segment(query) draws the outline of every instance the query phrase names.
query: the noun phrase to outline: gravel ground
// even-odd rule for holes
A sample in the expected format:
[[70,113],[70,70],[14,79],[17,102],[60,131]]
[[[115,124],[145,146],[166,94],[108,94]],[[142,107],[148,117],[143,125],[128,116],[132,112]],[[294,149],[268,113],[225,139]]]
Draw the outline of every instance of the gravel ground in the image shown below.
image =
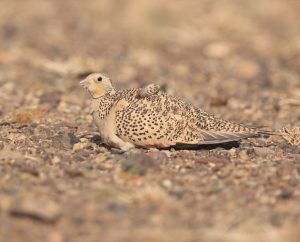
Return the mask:
[[[35,241],[58,242],[101,241],[182,241],[247,242],[253,241],[300,242],[300,27],[300,2],[292,0],[221,0],[217,1],[141,0],[126,1],[94,0],[76,1],[0,0],[0,241],[20,242]],[[283,136],[264,137],[218,146],[204,146],[191,150],[149,150],[137,149],[123,154],[102,144],[99,136],[84,134],[96,131],[89,113],[89,96],[77,83],[87,74],[95,71],[107,73],[118,88],[138,87],[151,82],[161,84],[166,92],[180,97],[220,117],[248,124],[263,126],[276,130],[284,129]]]

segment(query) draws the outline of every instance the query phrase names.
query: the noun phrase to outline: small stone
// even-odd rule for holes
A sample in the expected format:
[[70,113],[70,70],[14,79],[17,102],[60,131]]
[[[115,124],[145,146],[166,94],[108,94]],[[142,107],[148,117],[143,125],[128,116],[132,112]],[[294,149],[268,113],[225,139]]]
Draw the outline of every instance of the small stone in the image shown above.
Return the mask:
[[229,155],[233,157],[236,156],[237,152],[236,148],[231,148],[228,152]]
[[158,151],[154,151],[150,153],[149,154],[153,159],[157,161],[158,164],[160,164],[164,163],[168,161],[168,155],[164,152]]
[[239,154],[239,155],[242,160],[249,160],[250,158],[250,157],[247,150],[242,150]]
[[76,153],[76,151],[84,149],[86,146],[87,148],[87,143],[83,143],[79,142],[81,143],[76,143],[74,144],[72,149],[74,153],[75,151]]
[[254,147],[254,151],[257,156],[264,157],[268,157],[274,155],[274,151],[271,149],[267,147]]
[[50,91],[43,93],[40,97],[40,104],[46,104],[44,103],[50,104],[50,106],[52,110],[56,109],[56,108],[59,104],[61,100],[61,92],[59,91]]
[[72,133],[59,133],[52,137],[51,136],[53,148],[54,147],[58,149],[68,150],[73,147],[73,145],[79,142],[79,139]]
[[234,73],[237,77],[248,79],[254,78],[258,75],[260,71],[260,67],[258,63],[252,60],[239,58],[232,58],[234,59],[230,62],[232,66],[231,67]]
[[4,142],[2,141],[0,141],[0,150],[4,149]]
[[39,220],[46,223],[53,223],[60,217],[61,213],[60,206],[59,208],[58,204],[51,200],[46,198],[30,197],[25,197],[21,199],[20,199],[13,204],[11,209],[10,212],[12,216],[25,217],[31,218],[34,219]]
[[178,170],[182,167],[180,165],[176,165],[175,168],[177,170]]
[[185,190],[178,188],[173,188],[169,193],[170,195],[176,197],[178,199],[182,199],[185,193]]
[[284,189],[281,189],[277,191],[276,192],[276,197],[279,199],[283,199],[281,200],[285,199],[288,199],[292,197],[293,195],[292,191],[288,189],[282,188]]
[[217,95],[213,97],[212,98],[210,102],[210,106],[217,106],[215,107],[222,106],[226,106],[228,102],[228,97],[226,96],[221,95]]
[[36,167],[25,165],[21,165],[20,170],[20,171],[31,175],[37,177],[39,177],[40,173],[38,169]]
[[294,146],[300,148],[300,127],[296,127],[290,128],[285,127],[280,130],[282,136],[289,144]]
[[204,52],[208,57],[215,58],[222,58],[227,56],[232,52],[232,48],[230,44],[229,43],[218,41],[220,42],[215,42],[208,44],[204,50]]
[[58,156],[54,156],[52,160],[53,165],[54,164],[56,164],[62,161],[60,159]]
[[103,154],[101,154],[97,156],[93,161],[93,162],[98,163],[102,163],[109,158],[105,155]]
[[82,177],[86,174],[84,174],[84,170],[79,168],[69,168],[65,169],[65,174],[69,175],[68,176],[73,178],[78,177]]
[[179,172],[184,173],[188,170],[184,167],[180,167]]
[[64,237],[63,236],[60,232],[56,231],[54,231],[48,234],[48,239],[49,237],[48,241],[53,242],[61,242],[65,241]]
[[162,186],[168,188],[172,187],[172,182],[170,180],[166,179],[162,181]]
[[130,154],[127,158],[122,164],[122,170],[133,175],[137,175],[141,176],[146,175],[147,171],[151,169],[154,170],[159,170],[159,166],[158,162],[151,157],[152,156],[145,154],[142,153],[138,154]]

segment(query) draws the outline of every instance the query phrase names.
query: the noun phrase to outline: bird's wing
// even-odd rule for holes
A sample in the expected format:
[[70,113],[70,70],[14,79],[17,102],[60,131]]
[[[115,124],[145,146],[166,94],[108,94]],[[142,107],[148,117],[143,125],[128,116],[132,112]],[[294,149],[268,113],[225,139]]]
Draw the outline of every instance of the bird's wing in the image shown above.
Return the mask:
[[117,134],[123,139],[141,146],[146,146],[165,147],[184,144],[188,145],[213,144],[235,141],[245,138],[252,137],[258,134],[254,131],[241,130],[235,131],[235,129],[229,130],[224,129],[214,130],[213,127],[202,127],[206,125],[205,118],[212,118],[209,116],[203,118],[203,123],[199,115],[197,117],[198,111],[188,104],[180,100],[160,94],[158,95],[154,95],[144,98],[137,99],[117,112]]
[[154,84],[150,84],[144,87],[139,89],[137,93],[137,97],[139,98],[143,98],[148,97],[152,95],[154,95],[158,93],[160,89],[160,85]]
[[175,141],[177,145],[189,144],[194,145],[209,144],[213,144],[224,143],[228,142],[237,141],[244,138],[254,137],[260,134],[253,132],[233,132],[222,130],[207,130],[203,128],[201,128],[193,124],[191,120],[189,121],[191,122],[187,122],[183,130],[178,130],[177,132],[181,135],[173,136],[174,137],[173,141]]
[[152,95],[145,98],[140,98],[130,102],[128,106],[124,106],[116,111],[116,129],[117,135],[126,141],[128,141],[140,146],[149,147],[168,147],[176,144],[176,139],[172,138],[184,127],[179,126],[177,118],[170,106],[169,101],[166,96],[158,95]]
[[228,142],[237,141],[244,138],[254,137],[258,135],[259,134],[251,133],[239,133],[229,132],[215,131],[211,131],[201,130],[200,133],[201,137],[199,141],[198,140],[198,144],[213,144],[224,143]]

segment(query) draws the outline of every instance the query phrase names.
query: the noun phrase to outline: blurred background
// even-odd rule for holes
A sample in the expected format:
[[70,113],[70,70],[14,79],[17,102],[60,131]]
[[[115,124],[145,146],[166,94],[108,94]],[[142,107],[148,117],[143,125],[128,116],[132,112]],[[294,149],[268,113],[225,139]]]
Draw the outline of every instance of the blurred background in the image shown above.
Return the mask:
[[[44,1],[30,0],[25,2],[1,0],[0,20],[1,76],[2,83],[7,80],[22,84],[22,90],[48,88],[58,88],[64,91],[77,85],[76,81],[88,73],[94,71],[107,73],[119,88],[130,87],[153,82],[161,84],[170,89],[171,93],[186,97],[195,104],[205,107],[210,105],[215,106],[228,104],[228,109],[247,108],[243,116],[237,119],[278,127],[285,120],[273,110],[279,107],[283,99],[299,99],[300,36],[299,21],[299,2],[292,0],[264,0],[260,1],[232,0],[211,1],[207,0],[171,1],[117,1],[105,0],[97,1],[91,0],[83,1]],[[288,116],[289,122],[296,122],[300,116]],[[257,117],[252,118],[253,108]]]
[[[103,72],[110,76],[117,88],[137,87],[150,83],[160,84],[166,92],[180,97],[218,116],[243,123],[277,129],[285,126],[300,127],[300,1],[292,0],[150,0],[46,0],[0,0],[0,151],[0,237],[0,241],[33,241],[37,238],[52,242],[77,241],[98,241],[104,235],[108,241],[197,241],[201,238],[205,241],[281,241],[299,241],[299,223],[300,219],[299,200],[299,150],[287,148],[283,145],[257,150],[253,154],[246,151],[239,157],[239,151],[216,150],[212,153],[218,156],[226,154],[226,160],[200,160],[198,152],[169,153],[157,152],[154,160],[163,167],[159,172],[150,165],[150,176],[132,176],[119,173],[123,156],[113,156],[114,163],[105,161],[104,157],[111,157],[111,151],[101,147],[81,149],[73,146],[78,140],[76,132],[95,130],[88,112],[88,95],[77,83],[90,72]],[[234,160],[251,159],[252,165]],[[210,151],[203,151],[200,156],[211,155]],[[274,159],[282,165],[275,166]]]

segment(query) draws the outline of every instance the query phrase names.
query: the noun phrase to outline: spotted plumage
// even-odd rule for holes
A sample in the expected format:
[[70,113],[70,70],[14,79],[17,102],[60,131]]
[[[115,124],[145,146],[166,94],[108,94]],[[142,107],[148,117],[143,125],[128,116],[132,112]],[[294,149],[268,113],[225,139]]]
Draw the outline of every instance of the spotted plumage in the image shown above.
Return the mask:
[[136,146],[145,147],[155,147],[159,148],[180,145],[189,145],[212,144],[228,142],[259,135],[261,133],[257,129],[218,118],[175,97],[159,92],[160,86],[151,84],[143,88],[135,88],[116,91],[109,78],[105,75],[96,73],[89,76],[80,83],[88,90],[92,97],[92,114],[95,123],[98,127],[100,135],[104,142],[115,147],[125,150],[131,149]]
[[160,86],[156,84],[150,84],[148,85],[143,88],[138,89],[137,93],[137,97],[141,97],[141,98],[150,96],[158,93],[160,89]]

